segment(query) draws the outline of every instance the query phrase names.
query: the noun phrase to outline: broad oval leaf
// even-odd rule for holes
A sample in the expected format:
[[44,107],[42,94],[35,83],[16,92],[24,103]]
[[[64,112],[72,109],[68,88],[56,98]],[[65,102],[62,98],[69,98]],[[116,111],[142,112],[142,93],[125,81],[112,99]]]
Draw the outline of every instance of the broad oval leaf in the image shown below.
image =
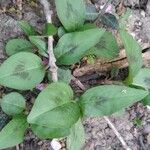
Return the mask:
[[123,30],[120,30],[120,35],[126,51],[127,58],[129,65],[129,75],[127,80],[132,83],[133,77],[135,77],[137,73],[138,73],[141,68],[143,64],[142,57],[142,51],[139,45],[136,40],[134,40],[132,36],[130,34]]
[[119,48],[117,42],[115,38],[112,34],[111,32],[105,32],[105,33],[102,37],[99,43],[97,44],[96,45],[93,49],[93,54],[97,56],[98,57],[106,59],[112,59],[116,58],[119,54]]
[[136,102],[141,100],[146,96],[148,95],[148,91],[146,91],[138,89],[130,88],[125,86],[113,85],[103,85],[105,86],[100,86],[92,88],[88,90],[82,95],[80,100],[79,102],[81,107],[83,111],[83,114],[89,116],[99,116],[110,115],[116,112],[122,110],[120,109],[126,108],[130,106]]
[[48,57],[48,52],[47,51],[48,47],[45,41],[40,38],[42,37],[36,36],[29,36],[29,39],[38,49],[39,54],[45,57]]
[[6,95],[2,98],[1,105],[2,109],[7,115],[14,116],[19,114],[22,113],[25,108],[25,101],[24,97],[20,94],[16,92],[11,92],[13,93],[10,93]]
[[6,45],[5,50],[6,48],[6,52],[9,56],[17,53],[23,51],[32,52],[33,45],[28,41],[24,39],[12,39],[11,41],[10,39]]
[[100,18],[102,24],[106,25],[106,26],[111,28],[114,29],[118,29],[119,25],[117,18],[112,14],[108,13],[104,13],[106,14],[103,14]]
[[71,129],[70,134],[67,138],[67,150],[81,150],[83,147],[85,143],[85,137],[84,128],[80,119],[79,120]]
[[78,104],[77,104],[70,100],[73,99],[73,92],[71,88],[67,84],[63,83],[56,82],[51,84],[45,89],[40,93],[35,102],[31,112],[30,113],[28,117],[28,122],[32,124],[48,127],[55,128],[70,128],[78,119],[80,115],[80,110]]
[[74,30],[78,29],[83,26],[86,16],[85,4],[84,0],[55,0],[56,8],[58,16],[65,29],[68,31],[76,31]]
[[150,89],[150,68],[142,68],[138,73],[133,79],[133,83],[131,84],[138,86],[140,86],[147,89]]
[[5,61],[4,62],[0,67],[0,85],[15,89],[22,90],[28,90],[32,89],[43,80],[45,73],[45,69],[40,58],[34,54],[27,52],[21,52],[14,55],[13,55]]
[[23,30],[26,35],[29,36],[37,35],[37,33],[34,27],[30,25],[27,21],[21,20],[23,21],[19,21],[18,23],[19,27]]
[[66,34],[59,40],[57,45],[54,50],[55,55],[59,64],[66,65],[70,65],[75,63],[79,61],[86,53],[89,49],[97,44],[100,40],[102,36],[105,32],[105,29],[100,29],[97,28],[93,29],[77,32],[70,33]]
[[2,130],[0,133],[0,149],[4,149],[15,146],[16,145],[21,143],[22,142],[23,142],[25,130],[27,129],[28,125],[27,120],[26,122],[26,117],[24,116],[20,116],[13,118]]
[[33,125],[31,126],[33,133],[34,131],[35,136],[36,135],[41,139],[47,139],[60,138],[68,136],[70,133],[70,129],[64,128],[52,128],[43,126]]

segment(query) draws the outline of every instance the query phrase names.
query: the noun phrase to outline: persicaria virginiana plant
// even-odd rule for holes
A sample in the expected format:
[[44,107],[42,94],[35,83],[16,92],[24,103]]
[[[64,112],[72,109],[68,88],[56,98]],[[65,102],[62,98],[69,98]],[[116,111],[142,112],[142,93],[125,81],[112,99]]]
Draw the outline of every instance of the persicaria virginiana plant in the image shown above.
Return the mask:
[[[42,33],[40,33],[33,27],[25,21],[17,22],[26,35],[27,39],[19,39],[21,38],[11,39],[6,45],[5,51],[9,57],[0,65],[0,85],[9,88],[14,89],[14,91],[3,96],[1,100],[1,107],[4,112],[11,117],[11,121],[0,131],[0,149],[11,147],[23,142],[25,131],[30,128],[36,136],[42,139],[67,138],[67,148],[70,150],[80,150],[84,143],[84,129],[82,123],[84,117],[98,117],[108,116],[130,106],[139,101],[140,101],[146,105],[150,105],[150,96],[149,92],[150,86],[150,68],[143,68],[141,47],[138,44],[126,30],[123,24],[119,24],[114,16],[109,13],[92,13],[87,10],[84,0],[55,0],[57,14],[62,25],[59,29],[50,23],[46,23]],[[71,66],[79,62],[84,57],[92,56],[109,60],[115,59],[119,54],[119,47],[115,36],[104,28],[100,28],[91,23],[87,23],[90,17],[93,19],[99,18],[107,26],[118,32],[126,51],[126,54],[129,65],[129,74],[127,79],[118,85],[102,85],[91,88],[85,91],[80,97],[76,97],[72,89],[69,84],[71,77]],[[54,55],[56,59],[56,63],[59,68],[58,71],[58,81],[53,83],[49,68],[49,64],[44,62],[49,58],[47,42],[46,41],[48,37],[54,35],[59,38],[54,46]],[[46,86],[37,96],[30,112],[27,112],[25,101],[25,98],[21,95],[21,91],[32,91],[42,82],[46,82]]]

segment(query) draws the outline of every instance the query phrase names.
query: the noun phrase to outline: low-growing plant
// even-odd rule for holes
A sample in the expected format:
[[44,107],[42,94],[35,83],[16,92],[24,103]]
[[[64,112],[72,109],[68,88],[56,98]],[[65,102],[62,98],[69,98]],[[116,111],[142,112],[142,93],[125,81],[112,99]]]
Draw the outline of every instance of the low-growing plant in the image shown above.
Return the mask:
[[[59,27],[58,29],[53,25],[47,22],[42,33],[40,33],[28,23],[20,20],[19,25],[26,35],[27,39],[21,39],[19,38],[10,40],[6,45],[6,52],[9,58],[2,63],[0,67],[0,85],[5,87],[23,91],[28,90],[32,90],[44,80],[48,81],[46,88],[41,91],[35,100],[32,110],[28,114],[25,104],[25,100],[22,95],[16,92],[10,93],[2,97],[1,104],[1,109],[13,119],[0,131],[0,149],[11,147],[23,142],[25,132],[29,127],[40,139],[67,138],[67,148],[70,150],[80,150],[84,143],[84,129],[82,123],[82,119],[85,117],[99,117],[110,115],[130,106],[137,102],[142,100],[143,104],[148,105],[150,104],[149,94],[150,84],[150,68],[142,68],[142,53],[139,45],[125,29],[123,25],[119,25],[115,16],[109,13],[105,13],[99,17],[99,14],[93,14],[98,18],[107,26],[118,31],[124,45],[129,65],[129,74],[127,79],[118,85],[100,85],[87,90],[80,97],[76,97],[72,89],[69,84],[71,79],[71,73],[70,69],[72,65],[78,62],[86,56],[94,58],[102,58],[107,60],[111,60],[115,58],[119,55],[119,47],[115,36],[104,28],[100,28],[91,23],[86,23],[87,16],[93,15],[92,12],[87,12],[86,6],[83,0],[55,0],[56,8],[58,16],[63,26]],[[53,82],[51,75],[48,69],[48,46],[46,40],[48,36],[56,35],[58,34],[59,39],[54,49],[54,54],[57,60],[58,72],[58,82]]]

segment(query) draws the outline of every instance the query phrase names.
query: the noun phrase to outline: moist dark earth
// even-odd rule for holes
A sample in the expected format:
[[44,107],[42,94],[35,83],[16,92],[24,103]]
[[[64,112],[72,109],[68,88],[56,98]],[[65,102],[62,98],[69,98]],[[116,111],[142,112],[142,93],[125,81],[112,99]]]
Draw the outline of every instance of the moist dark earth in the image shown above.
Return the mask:
[[[19,15],[16,11],[17,7],[15,1],[7,0],[4,3],[0,1],[0,10],[7,10],[5,11],[0,11],[0,65],[7,57],[5,53],[5,45],[9,39],[16,37],[26,38],[23,33],[19,28],[17,24],[17,20],[23,19],[28,21],[40,31],[46,21],[44,16],[42,12],[42,7],[35,1],[23,1],[22,18]],[[129,147],[133,150],[150,150],[150,110],[146,107],[139,103],[138,103],[133,106],[125,110],[125,111],[109,117]],[[85,128],[86,136],[86,142],[83,150],[122,150],[124,149],[112,130],[107,123],[103,118],[86,118],[83,122]],[[150,45],[150,0],[146,1],[142,0],[138,1],[139,0],[123,0],[124,8],[130,8],[132,11],[132,15],[129,19],[127,24],[129,31],[137,40],[140,45]],[[24,150],[50,150],[52,149],[50,140],[40,140],[29,130],[26,134],[25,139],[23,143],[19,145],[19,149]],[[110,72],[104,72],[96,73],[97,72],[82,76],[78,79],[88,88],[92,86],[98,85],[102,84],[107,81],[110,75]],[[33,103],[36,96],[36,90],[35,93],[30,92],[28,93],[23,93],[27,100],[28,105],[30,108]],[[10,118],[6,115],[0,110],[0,130],[8,122]],[[53,20],[54,24],[58,26],[60,23],[57,18],[54,4],[53,0],[49,1],[52,5],[53,15]],[[126,68],[119,70],[119,74],[115,78],[116,80],[120,80],[125,78],[127,74],[127,69]],[[99,7],[106,3],[106,0],[91,0],[95,7]],[[72,80],[71,85],[77,95],[79,95],[83,92]],[[116,12],[119,4],[121,0],[112,0],[113,6],[113,11]],[[5,94],[11,91],[11,89],[6,89],[0,86],[0,98]],[[65,150],[65,145],[62,140],[62,149]],[[145,66],[150,67],[150,62]],[[149,46],[147,46],[149,51]]]

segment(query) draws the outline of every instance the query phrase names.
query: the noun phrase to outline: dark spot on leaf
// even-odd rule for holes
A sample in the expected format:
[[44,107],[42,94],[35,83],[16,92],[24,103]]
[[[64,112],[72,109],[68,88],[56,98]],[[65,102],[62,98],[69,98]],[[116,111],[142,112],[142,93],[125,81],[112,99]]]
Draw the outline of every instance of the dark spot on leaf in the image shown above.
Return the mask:
[[101,41],[95,46],[99,49],[104,49],[106,46],[106,41],[103,39],[99,40]]
[[101,19],[100,17],[102,23],[108,27],[112,28],[113,29],[118,29],[119,25],[117,18],[113,15],[109,13],[105,13],[102,17],[101,15]]
[[29,73],[25,71],[25,65],[23,61],[20,61],[20,64],[17,65],[14,70],[13,73],[14,76],[17,76],[23,79],[27,79],[29,75]]
[[108,99],[104,97],[94,96],[95,97],[91,97],[91,101],[93,101],[95,106],[95,107],[99,107],[100,106],[108,100]]
[[64,54],[66,55],[73,54],[78,47],[78,45],[72,45],[74,44],[68,46],[69,51]]
[[76,52],[75,51],[78,47],[78,45],[74,45],[74,47],[73,45],[69,52],[72,53]]
[[144,80],[145,84],[149,86],[150,88],[150,78],[145,78]]
[[61,94],[57,96],[55,98],[55,103],[58,105],[62,103],[61,99],[61,95],[60,97]]

